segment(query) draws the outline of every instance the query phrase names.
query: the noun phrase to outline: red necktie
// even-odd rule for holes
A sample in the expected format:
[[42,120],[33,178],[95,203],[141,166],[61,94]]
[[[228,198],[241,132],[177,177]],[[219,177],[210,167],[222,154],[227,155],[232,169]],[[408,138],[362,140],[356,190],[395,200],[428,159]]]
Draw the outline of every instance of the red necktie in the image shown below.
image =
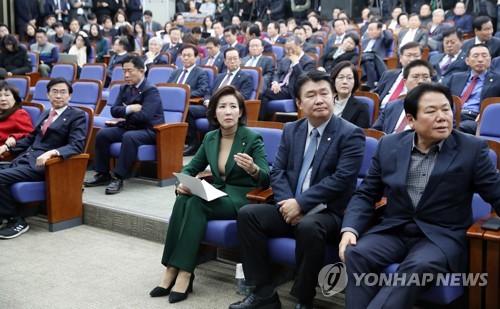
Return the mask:
[[469,98],[471,94],[474,89],[477,82],[478,76],[474,75],[472,81],[469,85],[468,87],[462,95],[461,97],[461,101],[462,107],[464,104]]
[[404,78],[402,78],[399,84],[398,84],[396,88],[390,97],[388,102],[390,102],[396,100],[399,96],[404,88],[405,87]]
[[406,115],[405,115],[402,120],[398,127],[397,127],[395,131],[396,133],[404,131],[404,130],[408,123],[408,119],[407,119]]
[[55,110],[51,109],[50,113],[49,111],[49,116],[44,124],[42,128],[42,134],[46,134],[45,133],[47,129],[50,125],[52,123],[53,119],[57,113],[56,112]]

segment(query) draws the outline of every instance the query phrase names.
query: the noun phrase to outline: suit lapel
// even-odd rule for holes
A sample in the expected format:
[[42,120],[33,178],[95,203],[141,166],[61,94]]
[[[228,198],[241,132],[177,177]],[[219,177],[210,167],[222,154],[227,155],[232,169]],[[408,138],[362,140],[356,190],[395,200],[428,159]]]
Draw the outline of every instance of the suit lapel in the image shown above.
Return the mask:
[[207,159],[211,167],[217,167],[212,170],[212,172],[215,178],[220,178],[220,174],[218,166],[218,157],[220,141],[220,130],[219,128],[212,136],[207,142],[208,142],[205,146],[205,147],[207,154]]
[[417,209],[429,198],[441,181],[442,177],[448,169],[458,152],[455,150],[456,144],[455,138],[451,134],[445,141],[439,154],[426,186],[417,206]]
[[351,96],[346,103],[346,104],[343,111],[342,112],[342,118],[348,121],[350,121],[351,120],[356,109],[357,102],[355,101],[353,96]]
[[294,168],[296,172],[294,175],[295,177],[293,185],[294,185],[294,191],[296,186],[303,161],[304,151],[305,153],[305,147],[308,130],[308,123],[305,119],[300,125],[297,130],[296,135],[293,137],[295,141],[291,144],[296,143],[296,147],[293,147],[298,150],[294,152],[294,161],[296,164]]
[[406,185],[407,174],[408,172],[413,142],[414,134],[406,134],[402,139],[395,153],[395,158],[397,168],[396,177],[395,183],[401,184],[401,190],[405,197],[408,201],[409,205],[411,205],[411,199],[407,192]]
[[[310,185],[314,183],[315,176],[318,172],[320,166],[324,156],[326,152],[333,142],[335,137],[336,137],[334,133],[337,131],[339,120],[336,116],[332,116],[328,124],[323,132],[319,145],[314,158],[312,167]],[[298,149],[303,149],[302,147]]]
[[485,76],[485,78],[482,89],[480,97],[481,102],[486,98],[490,97],[487,95],[490,88],[493,84],[495,82],[493,74],[492,74],[490,70]]

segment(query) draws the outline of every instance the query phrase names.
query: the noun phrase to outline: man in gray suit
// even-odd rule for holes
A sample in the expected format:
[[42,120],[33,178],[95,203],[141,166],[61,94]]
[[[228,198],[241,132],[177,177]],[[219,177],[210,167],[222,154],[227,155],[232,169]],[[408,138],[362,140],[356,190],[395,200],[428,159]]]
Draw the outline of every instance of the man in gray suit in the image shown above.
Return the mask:
[[56,33],[53,35],[49,37],[49,42],[52,43],[60,43],[62,44],[62,48],[61,53],[67,53],[69,50],[74,40],[74,37],[64,31],[64,27],[62,23],[58,22],[54,23],[54,28]]
[[158,22],[153,20],[153,14],[150,10],[146,10],[143,15],[144,17],[144,23],[146,31],[150,32],[154,32],[162,30],[162,25]]
[[414,13],[410,15],[408,23],[408,29],[405,29],[400,32],[398,38],[399,45],[398,50],[405,44],[409,42],[418,42],[421,47],[423,48],[427,46],[428,34],[427,30],[420,29],[420,19],[418,14]]
[[248,42],[249,50],[250,54],[242,59],[242,66],[255,67],[260,67],[262,70],[262,81],[261,88],[260,92],[262,93],[268,89],[270,85],[275,68],[275,64],[273,58],[269,56],[262,55],[263,51],[263,43],[262,39],[258,38],[253,38]]
[[77,19],[79,21],[80,25],[84,25],[88,23],[87,15],[91,13],[92,4],[92,0],[69,0],[70,9],[69,12],[69,20],[73,19]]

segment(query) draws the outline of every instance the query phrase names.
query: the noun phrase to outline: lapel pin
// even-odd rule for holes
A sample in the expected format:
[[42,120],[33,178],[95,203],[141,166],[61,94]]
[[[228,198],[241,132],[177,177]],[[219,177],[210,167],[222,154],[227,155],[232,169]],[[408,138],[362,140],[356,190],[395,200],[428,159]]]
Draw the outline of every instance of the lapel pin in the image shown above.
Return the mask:
[[493,79],[490,79],[490,82],[493,82]]
[[63,121],[66,121],[66,118],[63,118]]
[[245,146],[245,142],[243,142],[242,145]]
[[328,136],[327,141],[331,141],[331,138],[329,137]]

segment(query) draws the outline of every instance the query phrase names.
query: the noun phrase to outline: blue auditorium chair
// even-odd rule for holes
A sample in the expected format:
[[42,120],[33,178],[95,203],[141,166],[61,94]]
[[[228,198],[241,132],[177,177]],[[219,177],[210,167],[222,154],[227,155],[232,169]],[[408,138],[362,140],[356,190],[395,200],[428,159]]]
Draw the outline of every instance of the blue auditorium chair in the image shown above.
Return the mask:
[[167,83],[172,73],[176,68],[172,65],[155,65],[151,66],[148,73],[147,78],[150,82],[154,84]]
[[356,91],[354,94],[355,98],[363,102],[367,103],[369,107],[369,111],[370,119],[369,126],[370,126],[375,122],[378,117],[380,101],[378,94],[370,92],[364,91]]
[[102,81],[100,82],[104,85],[106,77],[107,67],[107,65],[103,63],[86,63],[82,68],[81,72],[80,73],[80,79],[84,79]]
[[72,84],[73,92],[69,101],[69,106],[83,106],[92,109],[94,113],[102,108],[101,104],[102,85],[102,81],[92,80],[79,79]]
[[19,91],[20,96],[22,101],[25,101],[28,95],[29,95],[30,85],[30,77],[28,76],[20,76],[22,75],[17,76],[13,75],[14,76],[5,77],[5,81],[15,86]]
[[51,104],[49,98],[48,100],[47,91],[47,84],[49,83],[50,79],[51,78],[40,78],[36,84],[33,94],[33,96],[30,102],[43,104],[42,105],[46,108],[51,108]]
[[477,134],[480,137],[484,139],[498,141],[500,142],[500,127],[499,123],[500,111],[500,97],[494,97],[492,98],[488,98],[484,100],[481,105],[480,116],[479,116]]

